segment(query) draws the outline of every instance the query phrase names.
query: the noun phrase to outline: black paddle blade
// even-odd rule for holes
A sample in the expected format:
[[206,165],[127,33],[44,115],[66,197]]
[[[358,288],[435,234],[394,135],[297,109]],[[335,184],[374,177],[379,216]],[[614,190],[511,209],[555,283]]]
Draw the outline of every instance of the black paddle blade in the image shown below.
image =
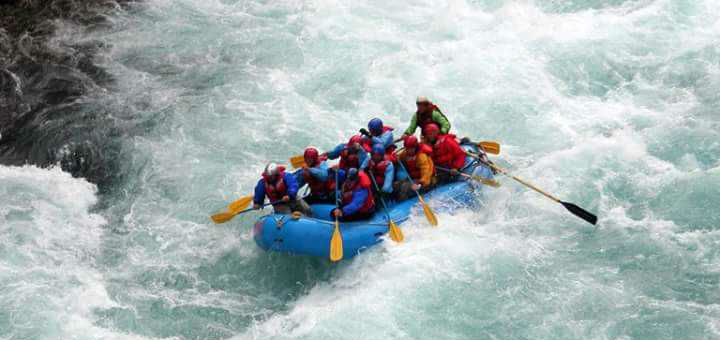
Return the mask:
[[572,203],[566,202],[560,202],[567,210],[591,224],[595,225],[597,222],[597,216]]

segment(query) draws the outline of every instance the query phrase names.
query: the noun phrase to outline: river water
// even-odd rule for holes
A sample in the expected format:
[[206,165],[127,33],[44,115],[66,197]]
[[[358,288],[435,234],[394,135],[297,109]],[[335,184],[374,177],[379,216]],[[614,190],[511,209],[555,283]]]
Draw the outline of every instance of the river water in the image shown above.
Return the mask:
[[[97,134],[112,148],[105,171],[113,180],[95,184],[54,167],[0,165],[0,337],[12,339],[246,339],[254,338],[503,339],[718,339],[720,333],[720,2],[713,0],[588,0],[312,1],[149,0],[110,11],[105,27],[89,29],[59,20],[52,40],[58,47],[91,42],[101,47],[92,61],[114,79],[83,94],[85,125],[97,111]],[[263,253],[253,242],[250,228],[257,214],[236,218],[230,223],[214,226],[207,217],[238,197],[250,193],[266,161],[284,161],[310,144],[325,150],[346,139],[375,115],[403,130],[412,114],[416,95],[430,96],[452,120],[455,134],[503,144],[497,163],[564,199],[596,212],[600,219],[596,228],[567,213],[562,207],[508,179],[487,194],[484,209],[439,214],[440,226],[432,229],[419,214],[404,225],[405,244],[386,242],[351,260],[334,265],[323,259]],[[49,147],[61,151],[69,147],[59,142]]]

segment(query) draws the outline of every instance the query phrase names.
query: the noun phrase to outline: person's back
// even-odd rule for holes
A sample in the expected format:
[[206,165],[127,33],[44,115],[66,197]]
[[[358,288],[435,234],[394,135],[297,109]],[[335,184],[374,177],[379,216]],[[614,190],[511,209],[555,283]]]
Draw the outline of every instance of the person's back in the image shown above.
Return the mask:
[[316,148],[312,147],[308,147],[304,153],[305,166],[302,166],[299,187],[306,183],[310,189],[310,194],[304,199],[308,204],[324,203],[334,203],[334,179],[330,178],[326,160],[327,156],[321,156]]
[[368,175],[364,171],[352,168],[347,171],[347,175],[340,191],[340,196],[341,206],[332,211],[332,217],[337,217],[342,221],[351,221],[369,219],[375,211],[375,204],[373,196],[371,192],[371,181]]
[[394,179],[395,169],[392,161],[393,157],[389,156],[382,145],[376,144],[372,149],[371,159],[368,168],[369,174],[378,186],[377,193],[383,195],[391,194],[393,190],[392,183]]
[[466,153],[457,141],[455,136],[451,134],[441,134],[437,125],[433,124],[428,124],[424,129],[425,140],[433,147],[432,158],[434,165],[438,168],[437,177],[439,182],[446,182],[455,180],[464,166],[466,157]]
[[440,134],[448,134],[451,128],[451,124],[447,118],[436,105],[431,102],[428,98],[420,96],[418,97],[416,102],[417,110],[413,117],[409,126],[405,131],[403,137],[409,136],[414,134],[416,129],[419,127],[424,136],[424,128],[429,124],[436,124],[440,129]]
[[351,137],[347,144],[340,144],[334,149],[326,154],[327,158],[332,160],[340,158],[338,167],[346,171],[351,168],[366,169],[370,158],[363,143],[363,137],[359,135],[356,135]]

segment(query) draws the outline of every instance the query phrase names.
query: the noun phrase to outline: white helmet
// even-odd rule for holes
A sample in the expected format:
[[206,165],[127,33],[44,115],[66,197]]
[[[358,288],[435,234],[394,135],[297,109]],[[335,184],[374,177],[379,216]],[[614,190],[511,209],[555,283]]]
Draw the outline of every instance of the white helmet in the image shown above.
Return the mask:
[[430,103],[430,101],[427,97],[423,96],[418,96],[416,100],[416,103]]
[[279,173],[279,169],[277,164],[273,162],[270,162],[270,164],[269,162],[265,168],[264,173],[268,177],[276,175]]

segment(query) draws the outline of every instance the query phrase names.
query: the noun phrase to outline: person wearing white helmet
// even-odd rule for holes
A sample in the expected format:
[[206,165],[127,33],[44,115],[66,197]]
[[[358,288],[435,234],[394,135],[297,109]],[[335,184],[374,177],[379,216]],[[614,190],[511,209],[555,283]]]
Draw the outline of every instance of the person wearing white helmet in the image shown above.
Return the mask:
[[297,196],[299,188],[296,178],[290,173],[286,173],[284,167],[271,162],[265,168],[262,174],[262,178],[258,182],[255,188],[253,209],[259,209],[263,206],[266,196],[273,206],[275,214],[290,214],[294,212],[299,212],[307,216],[311,216],[311,208],[303,199]]
[[408,136],[413,135],[418,127],[423,131],[423,128],[430,123],[434,123],[438,125],[441,134],[445,134],[449,133],[451,126],[450,122],[437,106],[430,101],[427,97],[419,96],[416,101],[417,110],[413,117],[409,126],[405,131],[403,137],[404,138]]

